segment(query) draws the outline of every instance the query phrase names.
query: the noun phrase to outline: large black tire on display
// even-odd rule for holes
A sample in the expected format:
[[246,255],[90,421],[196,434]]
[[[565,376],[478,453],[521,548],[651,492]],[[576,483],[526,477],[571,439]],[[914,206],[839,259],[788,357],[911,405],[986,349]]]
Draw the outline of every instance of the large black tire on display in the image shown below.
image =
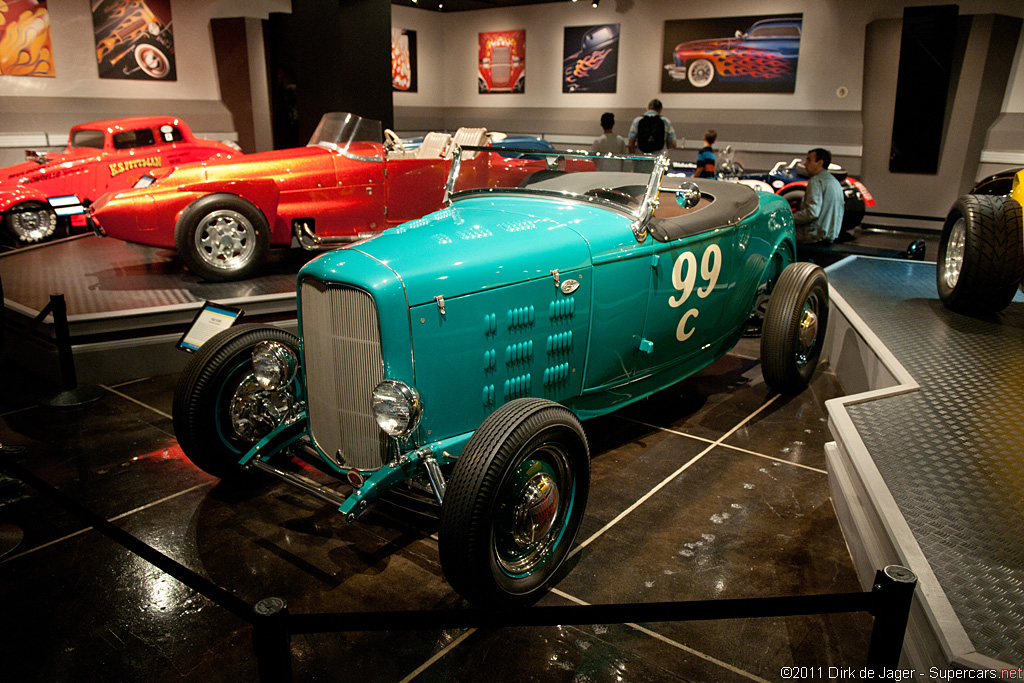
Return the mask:
[[791,264],[784,269],[771,293],[764,317],[760,351],[763,377],[770,387],[781,392],[798,392],[804,389],[810,381],[820,357],[829,314],[828,281],[823,269],[811,263],[801,262]]
[[271,431],[264,424],[262,428],[258,420],[249,419],[246,423],[247,433],[241,433],[232,419],[231,402],[252,372],[251,354],[254,347],[261,341],[277,341],[287,346],[298,355],[299,340],[295,335],[275,327],[255,324],[243,324],[225,330],[213,336],[194,354],[179,377],[174,393],[172,415],[175,435],[185,455],[197,466],[212,475],[225,479],[242,473],[237,461],[260,439],[259,433]]
[[270,233],[267,219],[257,207],[243,198],[228,193],[218,193],[202,197],[185,208],[175,227],[175,244],[177,252],[191,271],[208,281],[226,281],[246,279],[253,276],[267,259],[270,245]]
[[948,308],[965,313],[991,313],[1004,309],[1013,298],[1024,276],[1024,228],[1020,203],[1008,197],[981,195],[966,195],[959,198],[948,215],[943,228],[938,251],[936,276],[938,295]]
[[501,406],[477,429],[455,464],[442,504],[439,537],[440,564],[448,581],[459,594],[474,604],[493,606],[527,605],[539,598],[548,581],[568,555],[583,517],[589,490],[590,467],[588,442],[578,419],[564,406],[542,399],[524,397]]

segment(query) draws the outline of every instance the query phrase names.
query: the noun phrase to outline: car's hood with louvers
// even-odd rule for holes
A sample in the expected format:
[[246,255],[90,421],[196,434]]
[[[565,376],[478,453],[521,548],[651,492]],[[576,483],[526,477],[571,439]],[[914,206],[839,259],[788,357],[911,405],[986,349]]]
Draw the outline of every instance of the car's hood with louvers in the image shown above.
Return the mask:
[[580,203],[525,197],[494,196],[462,199],[449,208],[390,230],[364,242],[322,256],[307,265],[303,272],[325,279],[372,289],[371,283],[350,282],[344,265],[347,251],[358,250],[386,265],[402,280],[410,306],[434,301],[437,296],[448,298],[496,288],[552,275],[553,270],[566,271],[590,266],[591,246],[579,232],[584,224],[589,232],[600,225],[632,239],[628,218],[612,211]]

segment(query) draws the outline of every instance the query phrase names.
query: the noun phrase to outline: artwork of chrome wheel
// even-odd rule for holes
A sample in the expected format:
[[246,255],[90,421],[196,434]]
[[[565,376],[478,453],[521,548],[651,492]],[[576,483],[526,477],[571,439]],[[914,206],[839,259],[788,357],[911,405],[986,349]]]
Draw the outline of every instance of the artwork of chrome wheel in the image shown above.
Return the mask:
[[715,74],[714,66],[710,60],[701,58],[692,61],[687,70],[687,77],[689,81],[694,87],[701,88],[708,86],[713,81]]

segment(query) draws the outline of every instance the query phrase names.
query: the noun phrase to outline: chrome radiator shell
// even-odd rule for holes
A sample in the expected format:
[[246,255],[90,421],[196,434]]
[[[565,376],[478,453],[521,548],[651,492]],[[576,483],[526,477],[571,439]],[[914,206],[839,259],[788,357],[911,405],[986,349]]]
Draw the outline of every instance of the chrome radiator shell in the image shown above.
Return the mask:
[[303,354],[310,434],[316,446],[339,467],[373,471],[384,465],[387,458],[387,441],[371,412],[371,392],[384,378],[384,372],[378,312],[372,296],[360,289],[326,283],[316,278],[304,277],[300,285]]

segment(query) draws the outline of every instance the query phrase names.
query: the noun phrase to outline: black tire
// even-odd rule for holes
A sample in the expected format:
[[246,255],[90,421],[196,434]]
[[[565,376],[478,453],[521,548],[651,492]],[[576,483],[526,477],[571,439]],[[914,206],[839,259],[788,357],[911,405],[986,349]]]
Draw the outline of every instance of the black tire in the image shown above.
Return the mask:
[[13,241],[14,246],[23,246],[31,244],[44,242],[51,239],[57,234],[58,224],[58,219],[53,209],[46,202],[28,201],[16,205],[10,209],[3,215],[2,222],[4,231],[9,239]]
[[780,195],[790,204],[790,208],[794,212],[798,211],[801,207],[802,202],[805,195],[805,190],[803,187],[799,187],[788,190]]
[[[232,423],[230,405],[232,399],[251,373],[251,351],[260,341],[276,341],[286,345],[298,355],[299,341],[295,335],[275,327],[255,324],[243,324],[222,331],[204,343],[192,357],[179,377],[174,393],[172,415],[175,435],[184,453],[194,464],[208,473],[221,478],[236,476],[242,472],[237,461],[271,428],[258,421],[248,420],[251,430],[262,431],[262,435],[240,434]],[[286,391],[294,398],[298,377]]]
[[192,272],[208,281],[227,281],[245,279],[253,276],[266,260],[270,245],[270,233],[268,223],[262,212],[250,202],[235,195],[220,193],[205,196],[193,202],[182,212],[175,229],[175,243],[178,254]]
[[765,312],[760,351],[763,375],[767,384],[777,391],[788,393],[802,391],[810,381],[819,360],[828,320],[829,306],[827,278],[822,268],[811,263],[800,262],[791,264],[784,269],[773,290]]
[[1024,274],[1024,232],[1021,207],[1018,202],[1008,197],[982,195],[964,195],[958,199],[946,219],[940,239],[937,259],[936,280],[939,297],[948,308],[965,313],[991,313],[1004,309],[1013,298]]
[[[456,462],[445,493],[440,516],[439,551],[442,569],[450,585],[469,602],[491,606],[511,606],[529,604],[537,599],[570,550],[582,520],[588,496],[590,473],[589,448],[579,420],[566,407],[543,399],[525,398],[506,403],[488,417],[472,437]],[[513,531],[516,522],[513,503],[523,503],[527,484],[540,484],[542,498],[528,506],[532,534],[536,534],[536,523],[546,527],[540,535],[527,540]],[[525,532],[524,520],[520,517],[517,532]]]

